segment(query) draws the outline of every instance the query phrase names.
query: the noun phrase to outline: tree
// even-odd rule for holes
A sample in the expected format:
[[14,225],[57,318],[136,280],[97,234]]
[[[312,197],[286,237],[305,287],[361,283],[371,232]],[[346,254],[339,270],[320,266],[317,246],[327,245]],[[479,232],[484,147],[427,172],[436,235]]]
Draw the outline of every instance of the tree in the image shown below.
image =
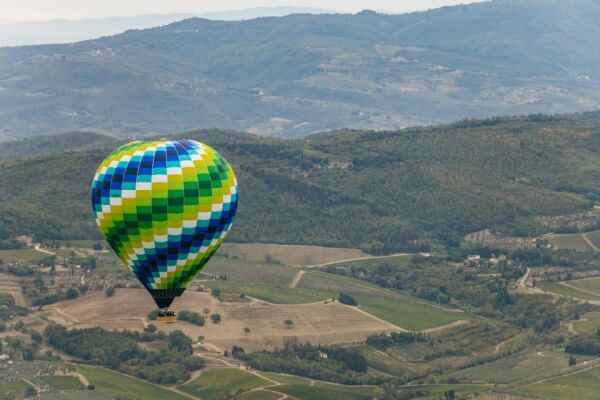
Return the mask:
[[205,322],[205,321],[204,317],[199,314],[195,312],[184,310],[183,310],[178,313],[177,318],[179,320],[184,321],[200,326],[204,326]]
[[168,337],[168,345],[169,349],[182,353],[189,354],[191,355],[193,353],[192,344],[192,340],[181,331],[177,330],[170,333]]
[[147,328],[148,332],[153,333],[155,333],[157,331],[157,327],[153,324],[149,324]]
[[207,317],[208,317],[211,311],[209,308],[204,308],[204,310],[203,311],[206,316]]
[[27,347],[22,350],[23,360],[29,362],[33,361],[35,355],[33,349]]
[[286,328],[290,329],[293,325],[294,324],[293,320],[289,319],[288,319],[284,321],[284,323],[286,326]]
[[221,322],[221,318],[220,314],[216,313],[215,313],[211,315],[211,319],[214,324],[217,324]]
[[87,389],[90,390],[95,390],[95,385],[90,383],[90,384],[87,385]]
[[37,391],[31,386],[27,386],[27,387],[24,392],[25,397],[29,398],[37,395]]
[[202,343],[204,341],[205,337],[203,335],[199,335],[197,339],[198,341],[198,342]]
[[112,287],[108,287],[105,291],[107,297],[111,297],[115,294],[116,290],[115,287],[111,286]]
[[66,298],[69,299],[74,299],[78,297],[79,297],[79,292],[74,288],[72,287],[68,289],[65,295]]
[[338,299],[340,303],[347,305],[353,306],[357,306],[358,304],[354,297],[348,294],[344,293],[340,293]]
[[252,330],[248,327],[244,327],[244,333],[246,337],[250,332]]
[[220,298],[219,297],[221,294],[221,289],[217,288],[213,288],[211,291],[211,295],[216,298]]
[[571,366],[575,366],[577,363],[576,357],[572,354],[570,354],[569,356],[568,363],[568,364],[571,368]]
[[93,245],[93,249],[97,251],[103,250],[103,247],[101,243],[98,242]]
[[444,393],[444,398],[447,400],[455,400],[455,392],[454,390],[450,390]]
[[40,344],[42,341],[42,335],[36,331],[32,331],[31,334],[31,338],[34,343]]

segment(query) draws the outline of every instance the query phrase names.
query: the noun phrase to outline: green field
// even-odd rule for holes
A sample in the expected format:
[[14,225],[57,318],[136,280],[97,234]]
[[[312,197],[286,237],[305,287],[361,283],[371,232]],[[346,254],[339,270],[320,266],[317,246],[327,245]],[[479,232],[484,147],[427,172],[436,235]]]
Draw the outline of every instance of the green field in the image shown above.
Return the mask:
[[52,256],[51,255],[31,249],[21,249],[17,250],[0,250],[0,259],[6,262],[9,261],[22,261],[37,262]]
[[241,389],[246,390],[266,386],[271,383],[247,372],[234,368],[221,368],[208,370],[191,382],[179,387],[179,389],[194,396],[198,396],[204,400],[214,400],[222,397],[228,393],[235,392]]
[[236,397],[235,400],[278,400],[283,396],[280,394],[278,394],[261,390],[255,390],[257,391],[248,392]]
[[95,385],[97,390],[106,392],[116,397],[123,397],[128,399],[143,400],[188,400],[187,398],[165,388],[121,373],[113,372],[103,368],[82,365],[78,365],[77,370],[85,376],[91,383]]
[[78,378],[71,376],[40,376],[39,379],[44,383],[58,390],[71,390],[82,389],[85,387]]
[[384,352],[376,350],[375,348],[368,346],[364,346],[359,348],[360,353],[364,356],[369,367],[390,375],[402,377],[410,375],[410,371],[403,362],[395,358]]
[[301,400],[372,400],[374,387],[370,386],[352,386],[331,384],[283,374],[271,373],[261,373],[265,376],[282,384],[272,389],[276,391],[287,394]]
[[[389,290],[354,278],[312,270],[308,270],[294,290],[286,287],[298,270],[290,267],[268,265],[258,269],[244,261],[220,257],[218,261],[224,265],[222,271],[215,267],[213,271],[231,275],[232,280],[209,280],[202,283],[209,288],[220,288],[224,293],[243,294],[272,303],[283,304],[298,304],[315,302],[338,297],[339,293],[344,292],[353,295],[364,310],[380,318],[409,330],[422,330],[462,320],[477,320],[477,317],[465,312],[447,310],[434,304],[397,291]],[[390,258],[394,262],[404,265],[409,262],[411,256],[399,256]],[[372,265],[379,265],[389,259],[367,260]],[[274,282],[274,286],[268,285],[266,281]],[[287,283],[276,288],[283,282]]]
[[[568,354],[565,353],[564,348],[559,348],[540,351],[536,351],[528,353],[521,353],[502,358],[498,360],[468,368],[449,374],[449,376],[460,380],[471,381],[479,381],[497,384],[505,384],[520,381],[524,379],[533,379],[537,378],[541,379],[545,377],[560,373],[566,368],[568,368]],[[591,359],[588,357],[578,357],[578,361],[581,362]]]
[[566,234],[562,235],[553,235],[546,238],[552,245],[556,246],[560,249],[577,251],[584,252],[592,252],[593,250],[587,243],[580,234]]
[[596,368],[565,377],[552,379],[541,383],[536,383],[516,389],[515,392],[523,393],[542,397],[550,399],[563,400],[596,400],[600,399],[600,368]]
[[391,265],[395,267],[404,267],[409,265],[414,255],[400,255],[397,256],[369,259],[344,262],[332,264],[336,268],[350,269],[353,267],[357,268],[360,267],[367,269],[367,270],[372,269],[379,267],[383,265]]
[[374,387],[360,387],[342,386],[320,383],[315,383],[314,386],[306,385],[294,384],[277,387],[277,391],[278,391],[302,400],[372,400]]
[[384,298],[363,296],[355,296],[361,308],[378,317],[408,330],[422,330],[454,322],[463,319],[470,319],[467,313],[445,311],[428,305],[409,300],[398,302]]
[[455,392],[456,398],[460,399],[462,395],[466,395],[472,393],[484,391],[489,389],[491,387],[488,385],[451,385],[439,385],[423,386],[419,387],[419,389],[427,391],[432,395],[439,396],[443,396],[445,392],[452,390],[456,391]]
[[577,333],[588,334],[595,334],[600,326],[600,313],[592,313],[587,315],[580,321],[574,323],[574,328]]
[[14,398],[19,398],[18,396],[22,394],[26,389],[29,385],[23,381],[16,382],[0,384],[0,398],[7,398],[5,399]]
[[210,288],[219,288],[225,293],[244,294],[262,300],[273,303],[282,304],[298,304],[316,302],[332,297],[333,296],[312,291],[299,289],[279,288],[261,284],[235,282],[233,281],[212,280],[202,282],[203,285]]
[[583,292],[574,288],[569,287],[556,282],[539,281],[541,282],[537,282],[537,286],[542,289],[548,292],[555,293],[561,295],[580,299],[585,300],[600,300],[600,295],[597,296],[589,293]]
[[350,277],[319,272],[309,271],[297,287],[323,291],[336,295],[341,292],[349,293],[354,296],[362,309],[380,318],[409,330],[420,330],[434,327],[460,320],[474,320],[478,318],[468,313],[458,311],[449,311],[428,302],[397,291],[388,290]]

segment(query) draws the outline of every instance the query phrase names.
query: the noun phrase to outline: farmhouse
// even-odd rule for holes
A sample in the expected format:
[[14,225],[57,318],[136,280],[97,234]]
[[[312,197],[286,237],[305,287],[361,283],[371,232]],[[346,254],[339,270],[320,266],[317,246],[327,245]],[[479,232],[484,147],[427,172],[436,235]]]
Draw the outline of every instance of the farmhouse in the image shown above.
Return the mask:
[[24,235],[20,235],[15,238],[17,242],[18,242],[22,245],[29,248],[33,247],[33,240],[30,236]]

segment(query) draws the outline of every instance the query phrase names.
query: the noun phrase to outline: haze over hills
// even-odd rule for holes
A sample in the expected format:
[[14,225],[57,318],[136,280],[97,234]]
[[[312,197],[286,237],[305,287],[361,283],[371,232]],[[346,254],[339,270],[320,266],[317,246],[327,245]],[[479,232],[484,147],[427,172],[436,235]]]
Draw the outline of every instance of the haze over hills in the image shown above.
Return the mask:
[[0,49],[0,140],[90,128],[125,136],[175,132],[202,127],[217,127],[270,135],[293,137],[345,127],[361,129],[391,129],[479,116],[590,110],[600,108],[600,3],[592,0],[565,1],[553,0],[498,0],[465,6],[447,7],[427,12],[399,15],[384,15],[366,11],[355,15],[300,15],[229,22],[193,18],[159,28],[126,32],[120,35],[73,44]]
[[0,46],[15,46],[62,43],[67,43],[93,39],[121,33],[131,29],[145,29],[164,25],[185,19],[194,17],[218,20],[240,20],[272,16],[282,16],[299,13],[306,13],[317,14],[335,12],[329,10],[313,8],[295,7],[256,7],[246,9],[204,13],[200,14],[185,13],[143,15],[132,17],[124,17],[92,18],[77,20],[66,20],[62,19],[45,21],[29,21],[17,22],[0,20]]

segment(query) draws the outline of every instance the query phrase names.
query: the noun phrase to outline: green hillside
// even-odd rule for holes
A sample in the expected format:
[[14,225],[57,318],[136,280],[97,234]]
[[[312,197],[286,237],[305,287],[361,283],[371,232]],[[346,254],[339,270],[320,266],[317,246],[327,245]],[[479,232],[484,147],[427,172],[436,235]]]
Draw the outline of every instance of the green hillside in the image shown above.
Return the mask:
[[119,141],[116,138],[91,132],[71,132],[58,135],[52,135],[38,136],[34,138],[28,138],[18,141],[0,142],[0,160],[5,159],[11,159],[69,151],[103,148],[115,145]]
[[[464,233],[491,226],[512,226],[518,217],[569,213],[589,208],[600,192],[600,114],[585,114],[580,116],[509,118],[462,122],[437,127],[380,133],[352,131],[318,135],[307,140],[287,141],[222,131],[200,131],[174,136],[198,139],[217,147],[236,169],[240,186],[239,216],[230,240],[254,242],[301,243],[348,247],[362,246],[374,252],[388,252],[415,248],[408,242],[418,239],[459,239]],[[75,151],[0,162],[0,239],[27,232],[49,239],[74,239],[95,238],[98,234],[91,218],[88,189],[96,167],[110,149]]]
[[411,14],[388,15],[367,11],[356,14],[317,15],[299,14],[278,18],[263,18],[229,22],[192,18],[158,28],[128,31],[122,34],[73,44],[0,48],[0,140],[71,130],[95,129],[129,137],[155,132],[176,132],[203,127],[217,127],[293,137],[340,128],[391,130],[418,124],[436,123],[470,117],[542,112],[547,113],[592,110],[600,107],[600,28],[600,4],[594,0],[496,0]]

